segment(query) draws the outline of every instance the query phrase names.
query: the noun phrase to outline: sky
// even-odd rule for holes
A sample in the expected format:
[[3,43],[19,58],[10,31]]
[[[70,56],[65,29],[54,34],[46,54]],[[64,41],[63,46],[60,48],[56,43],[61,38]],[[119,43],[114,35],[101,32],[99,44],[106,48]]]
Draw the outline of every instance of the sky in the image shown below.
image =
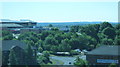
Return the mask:
[[15,20],[24,19],[28,19],[39,22],[72,22],[89,21],[100,21],[117,22],[118,20],[118,2],[1,2],[0,8],[1,8],[0,10],[1,14],[0,18],[3,19],[10,19]]

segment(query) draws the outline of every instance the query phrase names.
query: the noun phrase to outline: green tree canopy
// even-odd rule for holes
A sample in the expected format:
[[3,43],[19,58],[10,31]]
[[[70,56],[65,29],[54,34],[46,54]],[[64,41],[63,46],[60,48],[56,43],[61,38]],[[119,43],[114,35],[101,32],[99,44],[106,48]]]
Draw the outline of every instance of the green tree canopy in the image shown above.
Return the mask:
[[32,48],[28,43],[26,51],[27,64],[28,65],[37,65],[37,62],[35,56],[35,51],[34,53]]
[[2,31],[2,40],[12,40],[13,38],[13,36],[11,32],[9,31]]
[[87,61],[83,60],[78,57],[77,57],[75,61],[74,65],[81,67],[87,67],[88,64]]
[[101,31],[106,28],[108,27],[113,28],[113,26],[108,22],[104,22],[100,24],[100,31]]
[[59,29],[55,27],[51,28],[52,31],[59,31]]
[[51,24],[49,24],[48,27],[53,27],[53,25]]
[[101,44],[104,45],[113,45],[114,43],[115,42],[111,39],[106,38],[102,39],[102,40]]
[[98,34],[100,25],[98,24],[94,24],[85,26],[81,29],[81,33],[84,33],[94,38],[98,41],[99,41],[99,39],[97,35]]
[[117,30],[120,30],[120,24],[117,24],[116,27]]
[[26,56],[25,51],[21,48],[17,46],[13,47],[10,51],[9,58],[9,64],[12,65],[26,65]]
[[120,36],[116,36],[115,41],[115,45],[120,45]]
[[45,38],[45,45],[49,45],[47,44],[54,45],[58,45],[58,41],[56,40],[55,39],[52,35],[49,35],[49,36]]
[[63,41],[62,39],[62,42],[59,46],[58,50],[61,51],[65,51],[63,52],[70,51],[71,50],[71,46],[69,44],[69,40],[68,39],[64,39]]
[[113,28],[108,27],[104,29],[103,29],[102,33],[106,35],[107,37],[108,35],[108,38],[114,39],[116,35],[115,29]]
[[112,63],[108,66],[111,67],[118,67],[117,64],[113,63]]

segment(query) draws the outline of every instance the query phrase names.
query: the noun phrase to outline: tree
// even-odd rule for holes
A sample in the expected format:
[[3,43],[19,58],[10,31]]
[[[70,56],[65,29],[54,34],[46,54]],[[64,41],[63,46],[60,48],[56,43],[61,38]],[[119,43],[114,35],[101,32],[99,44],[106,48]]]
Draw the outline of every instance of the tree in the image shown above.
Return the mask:
[[120,24],[117,24],[116,27],[117,30],[120,30]]
[[11,32],[9,31],[2,31],[2,40],[12,40],[13,38],[13,36]]
[[55,27],[51,28],[52,31],[59,31],[59,29]]
[[61,40],[67,39],[71,39],[71,35],[75,34],[70,32],[68,33],[63,33],[61,36],[64,38]]
[[11,50],[9,56],[9,65],[17,65],[17,63],[14,50]]
[[111,67],[118,67],[117,64],[113,63],[112,63],[108,66]]
[[22,40],[23,42],[30,45],[31,46],[35,46],[34,42],[31,40]]
[[67,39],[63,39],[65,40],[62,40],[61,44],[59,46],[58,50],[61,51],[65,51],[63,52],[70,51],[71,50],[71,46],[69,44],[69,40]]
[[47,44],[53,45],[57,45],[58,43],[57,39],[56,41],[55,38],[51,35],[49,35],[49,36],[45,38],[45,45],[49,45]]
[[100,24],[100,31],[101,31],[106,28],[108,27],[113,28],[113,26],[108,22],[104,22]]
[[45,40],[45,39],[48,35],[52,35],[56,34],[52,31],[43,31],[43,33],[42,31],[40,35],[39,33],[39,39],[44,40]]
[[77,26],[71,26],[70,28],[70,32],[74,33],[77,32],[78,32],[79,28],[78,24]]
[[106,45],[114,45],[114,41],[111,39],[106,38],[102,39],[102,40],[101,44]]
[[51,24],[49,24],[48,27],[53,27],[53,25]]
[[48,51],[43,51],[43,55],[42,55],[38,57],[39,61],[40,64],[43,65],[48,63],[51,62],[49,58],[50,54]]
[[74,50],[71,50],[70,53],[70,55],[74,56],[72,55],[78,55],[80,53]]
[[68,44],[60,44],[58,48],[59,51],[68,52],[71,50],[71,46]]
[[58,50],[58,46],[51,46],[51,50],[54,52],[57,52]]
[[120,30],[116,30],[116,35],[119,36],[120,36]]
[[38,51],[42,53],[43,52],[43,48],[41,46],[40,48],[39,46]]
[[44,57],[49,58],[50,54],[48,51],[43,51],[43,53]]
[[87,61],[83,60],[78,57],[77,57],[75,61],[74,65],[81,67],[87,67],[88,64]]
[[45,50],[50,51],[51,49],[51,45],[49,44],[46,45],[45,43],[43,46],[43,50]]
[[120,36],[117,35],[115,39],[115,45],[120,45]]
[[48,63],[50,60],[49,55],[50,57],[50,53],[47,51],[43,51],[43,55],[45,58],[44,63]]
[[26,54],[27,58],[26,56],[27,60],[27,65],[37,65],[37,62],[35,56],[34,55],[36,54],[34,54],[32,49],[30,45],[28,43],[26,51]]
[[98,34],[100,25],[98,24],[94,24],[92,25],[88,25],[83,27],[80,32],[83,33],[84,33],[94,38],[98,41],[99,41],[99,39],[97,35]]
[[113,39],[115,38],[116,34],[115,29],[113,28],[108,27],[104,29],[103,29],[102,33],[108,36],[108,38]]
[[39,64],[41,64],[42,65],[46,63],[47,64],[46,60],[47,62],[47,58],[43,56],[39,56],[38,58],[39,60]]
[[70,45],[72,49],[77,49],[78,48],[80,44],[80,40],[77,38],[71,38],[70,41]]
[[40,49],[38,47],[44,48],[43,47],[43,41],[42,40],[38,40],[35,44],[37,49]]
[[62,39],[63,41],[63,37],[61,33],[59,33],[55,35],[55,40],[57,40],[60,45],[61,41]]
[[25,51],[21,48],[17,46],[13,47],[12,47],[11,51],[10,49],[9,60],[9,64],[12,65],[26,65],[26,56]]
[[90,50],[96,47],[97,43],[97,41],[93,38],[92,37],[85,34],[83,34],[78,37],[79,43],[78,45],[77,43],[77,47],[79,47],[79,49],[83,49]]

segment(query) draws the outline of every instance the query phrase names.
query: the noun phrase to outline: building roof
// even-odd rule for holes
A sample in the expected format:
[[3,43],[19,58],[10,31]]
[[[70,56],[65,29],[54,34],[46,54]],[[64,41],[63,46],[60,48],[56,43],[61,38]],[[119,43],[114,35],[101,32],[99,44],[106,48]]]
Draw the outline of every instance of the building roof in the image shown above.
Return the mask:
[[6,19],[0,19],[0,22],[7,22],[16,23],[20,22],[21,23],[25,23],[28,22],[26,23],[31,22],[36,23],[34,21],[27,19],[14,20]]
[[0,24],[0,27],[24,27],[22,25],[16,24]]
[[[26,48],[26,44],[18,40],[2,40],[2,51],[6,50],[10,50],[12,47],[17,46],[18,46],[24,49]],[[0,40],[0,42],[1,42],[1,41]]]
[[102,45],[104,46],[101,46],[87,53],[87,54],[96,55],[120,55],[120,46],[115,45],[117,46],[113,45],[115,46],[106,45]]

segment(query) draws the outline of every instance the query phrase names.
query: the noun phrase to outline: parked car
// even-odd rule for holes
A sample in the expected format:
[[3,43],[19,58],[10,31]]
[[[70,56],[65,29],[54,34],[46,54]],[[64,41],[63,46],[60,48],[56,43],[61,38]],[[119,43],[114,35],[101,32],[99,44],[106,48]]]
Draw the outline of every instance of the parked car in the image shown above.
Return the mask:
[[89,52],[87,50],[82,50],[82,51],[85,55]]

